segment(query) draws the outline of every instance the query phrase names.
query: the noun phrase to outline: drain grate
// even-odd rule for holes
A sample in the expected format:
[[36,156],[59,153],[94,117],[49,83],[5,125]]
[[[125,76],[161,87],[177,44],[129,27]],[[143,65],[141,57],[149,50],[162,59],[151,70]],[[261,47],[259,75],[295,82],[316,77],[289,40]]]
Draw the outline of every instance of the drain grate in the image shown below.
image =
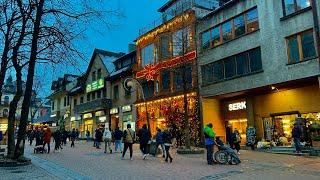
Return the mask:
[[235,175],[241,174],[244,172],[240,171],[226,171],[228,172],[224,172],[211,175],[207,176],[201,178],[200,180],[216,180],[228,177]]

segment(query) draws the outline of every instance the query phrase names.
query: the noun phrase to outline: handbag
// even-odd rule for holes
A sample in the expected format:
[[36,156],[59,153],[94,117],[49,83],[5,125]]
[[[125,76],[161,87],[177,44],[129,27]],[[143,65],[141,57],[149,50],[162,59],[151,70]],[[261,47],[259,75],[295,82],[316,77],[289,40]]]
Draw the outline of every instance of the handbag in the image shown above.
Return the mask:
[[127,130],[127,131],[130,135],[132,139],[133,143],[135,143],[135,140],[132,135],[130,130]]

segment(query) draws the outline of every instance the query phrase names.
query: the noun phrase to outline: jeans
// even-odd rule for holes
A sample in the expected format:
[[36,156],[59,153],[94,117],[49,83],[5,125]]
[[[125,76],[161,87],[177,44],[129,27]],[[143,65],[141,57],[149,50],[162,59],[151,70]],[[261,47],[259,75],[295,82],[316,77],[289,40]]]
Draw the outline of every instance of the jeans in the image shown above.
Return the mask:
[[301,152],[300,141],[300,139],[296,138],[294,138],[294,141],[296,152],[299,153]]
[[143,155],[147,154],[147,145],[149,144],[145,143],[140,143],[140,149]]
[[166,162],[168,160],[168,156],[172,162],[172,158],[169,151],[170,150],[170,146],[165,146],[166,155],[165,158]]
[[105,145],[105,151],[104,151],[106,154],[107,150],[108,148],[111,154],[112,153],[111,146],[111,139],[104,139]]
[[86,139],[88,143],[90,136],[87,136]]
[[96,143],[96,148],[100,149],[100,143],[101,142],[97,141],[96,141],[95,145]]
[[123,157],[124,157],[127,150],[129,147],[130,153],[130,157],[131,159],[133,154],[133,150],[132,146],[133,148],[133,143],[124,143],[124,150],[122,156]]
[[206,145],[207,153],[207,163],[210,165],[214,164],[213,163],[213,155],[214,149],[213,145]]
[[71,138],[72,144],[71,142],[71,147],[73,147],[74,149],[75,144],[74,143],[75,139],[73,138]]
[[44,148],[47,143],[48,147],[48,155],[50,152],[50,142],[48,143],[49,142],[44,142],[43,147]]
[[117,152],[119,148],[122,153],[122,144],[121,140],[115,140],[115,151]]

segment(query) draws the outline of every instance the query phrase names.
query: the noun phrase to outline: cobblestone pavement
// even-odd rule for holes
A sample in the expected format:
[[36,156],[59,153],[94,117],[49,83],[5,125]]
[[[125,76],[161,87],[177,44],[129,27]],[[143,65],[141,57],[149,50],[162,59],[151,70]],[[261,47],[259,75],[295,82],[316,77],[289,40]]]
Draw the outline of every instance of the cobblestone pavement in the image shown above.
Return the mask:
[[[207,166],[205,158],[205,154],[199,155],[178,155],[172,150],[174,159],[172,164],[165,163],[162,158],[147,157],[149,158],[143,161],[137,144],[134,148],[134,160],[130,161],[127,153],[125,161],[120,159],[120,153],[104,154],[102,149],[98,150],[92,147],[92,142],[87,143],[83,141],[78,141],[74,149],[67,146],[60,152],[48,154],[41,154],[33,155],[31,147],[27,147],[26,154],[32,159],[33,165],[22,169],[27,172],[29,179],[34,179],[38,177],[42,179],[121,179],[199,179],[203,180],[220,179],[250,179],[254,180],[259,179],[288,179],[293,180],[297,179],[320,180],[320,158],[314,157],[306,157],[283,155],[249,151],[242,151],[240,157],[243,162],[239,165],[223,165]],[[24,176],[16,175],[10,170],[1,170],[0,171],[6,174],[3,178],[0,175],[0,179],[19,179]],[[40,172],[38,176],[37,173],[30,173],[30,171]]]

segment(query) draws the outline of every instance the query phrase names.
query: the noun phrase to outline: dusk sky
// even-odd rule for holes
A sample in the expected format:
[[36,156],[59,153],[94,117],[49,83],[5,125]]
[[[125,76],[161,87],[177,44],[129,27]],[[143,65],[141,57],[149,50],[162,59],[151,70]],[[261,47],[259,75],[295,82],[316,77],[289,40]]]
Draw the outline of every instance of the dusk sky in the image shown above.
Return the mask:
[[37,76],[43,83],[44,89],[43,87],[44,93],[42,96],[46,96],[51,93],[50,89],[52,80],[56,80],[58,77],[62,77],[64,74],[68,73],[80,75],[81,73],[85,72],[91,57],[92,53],[95,48],[98,48],[110,51],[119,52],[123,52],[127,53],[128,49],[128,44],[133,42],[138,36],[139,29],[144,27],[151,23],[155,20],[159,18],[161,14],[156,11],[168,0],[112,0],[109,2],[107,2],[112,4],[112,9],[119,9],[124,16],[122,17],[112,19],[112,27],[108,29],[107,28],[100,30],[97,32],[93,29],[89,28],[87,33],[87,39],[79,42],[79,50],[85,54],[87,58],[84,61],[80,59],[77,68],[63,65],[53,67],[50,65],[46,65],[44,64],[38,65]]

